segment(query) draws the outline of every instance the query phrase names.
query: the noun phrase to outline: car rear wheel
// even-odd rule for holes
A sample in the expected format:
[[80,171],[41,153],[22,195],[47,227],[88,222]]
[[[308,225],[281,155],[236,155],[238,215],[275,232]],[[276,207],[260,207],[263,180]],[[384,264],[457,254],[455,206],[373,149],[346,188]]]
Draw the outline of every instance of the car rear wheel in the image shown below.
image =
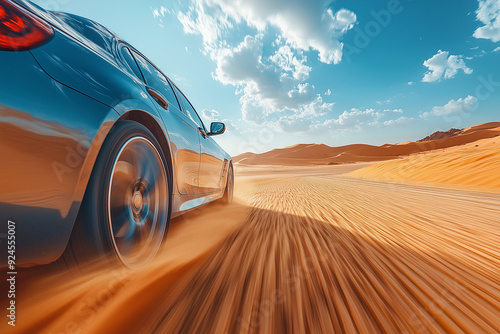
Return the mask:
[[222,200],[223,203],[227,204],[231,204],[232,200],[233,200],[234,186],[234,173],[232,164],[231,162],[228,169],[228,173],[226,186],[224,194]]
[[72,257],[79,262],[106,255],[130,268],[138,268],[147,264],[156,254],[160,247],[168,227],[170,216],[171,190],[168,166],[166,160],[156,139],[146,127],[134,122],[120,121],[113,127],[100,152],[95,165],[80,213],[78,221],[68,247]]

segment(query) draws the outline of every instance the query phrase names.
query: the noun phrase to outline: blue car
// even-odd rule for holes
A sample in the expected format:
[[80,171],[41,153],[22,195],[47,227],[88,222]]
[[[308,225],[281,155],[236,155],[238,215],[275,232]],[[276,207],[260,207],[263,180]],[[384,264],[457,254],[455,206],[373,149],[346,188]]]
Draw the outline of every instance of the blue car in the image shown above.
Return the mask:
[[0,0],[0,244],[14,244],[16,265],[26,266],[50,263],[63,255],[83,261],[106,255],[132,268],[144,266],[155,256],[166,234],[170,219],[214,200],[230,203],[233,196],[234,178],[231,158],[211,137],[224,133],[226,126],[216,121],[206,128],[193,106],[177,86],[140,52],[103,26],[88,19],[65,13],[47,11],[26,0]]

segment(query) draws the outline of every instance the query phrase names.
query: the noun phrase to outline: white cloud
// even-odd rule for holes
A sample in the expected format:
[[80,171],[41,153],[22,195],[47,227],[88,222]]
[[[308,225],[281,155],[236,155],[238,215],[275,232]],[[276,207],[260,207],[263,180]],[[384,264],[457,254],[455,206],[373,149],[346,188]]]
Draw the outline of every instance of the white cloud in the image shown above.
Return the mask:
[[381,118],[377,114],[374,109],[367,109],[363,111],[353,108],[350,112],[344,111],[339,117],[336,121],[340,126],[347,127],[352,127],[360,123],[367,123],[375,121]]
[[[415,121],[415,119],[403,116],[403,110],[399,109],[393,109],[377,110],[372,108],[363,110],[353,108],[348,111],[346,110],[335,118],[328,118],[332,113],[333,103],[324,103],[318,94],[315,100],[298,110],[294,111],[288,109],[279,114],[264,115],[257,112],[250,112],[246,117],[256,117],[252,121],[256,121],[267,128],[286,133],[316,133],[319,131],[349,131],[358,130],[370,127],[395,127],[407,125]],[[202,117],[207,117],[204,115],[210,111],[203,111]],[[268,119],[269,116],[278,116],[274,119]]]
[[400,127],[408,125],[413,123],[417,120],[413,118],[409,118],[402,116],[400,118],[383,121],[380,125],[380,126],[385,127]]
[[[318,52],[318,57],[321,62],[329,64],[339,63],[342,58],[342,37],[356,23],[356,14],[345,9],[334,11],[326,6],[327,1],[315,1],[311,2],[278,0],[274,1],[260,0],[251,1],[239,0],[191,0],[188,11],[176,13],[185,33],[202,35],[205,52],[217,65],[212,77],[225,85],[233,85],[240,96],[242,119],[249,123],[277,129],[281,131],[304,132],[312,129],[312,125],[318,123],[317,118],[332,112],[333,104],[324,102],[313,85],[307,82],[311,69],[304,54],[312,50]],[[242,24],[255,28],[258,33],[254,36],[247,35],[242,42],[234,47],[229,45],[226,38],[234,27]],[[269,33],[270,27],[276,35],[272,44],[263,46],[264,34]],[[332,93],[329,89],[326,96]],[[268,55],[264,56],[264,49]]]
[[457,74],[459,70],[463,70],[465,74],[471,74],[473,71],[465,65],[465,63],[462,58],[463,56],[450,55],[448,51],[443,51],[439,50],[438,53],[423,63],[430,71],[426,72],[422,80],[424,82],[432,82],[439,81],[444,78],[444,79],[448,79],[453,78]]
[[178,13],[177,17],[183,26],[183,29],[186,34],[200,34],[203,36],[203,40],[206,46],[212,46],[216,44],[223,32],[233,26],[228,17],[222,10],[220,7],[208,7],[200,0],[194,0],[187,13],[179,12]]
[[420,118],[427,119],[431,116],[439,116],[456,115],[474,111],[478,106],[478,99],[475,97],[470,95],[465,98],[460,98],[457,100],[451,100],[443,106],[437,106],[433,107],[431,112],[425,112],[419,116]]
[[247,1],[243,0],[192,0],[192,4],[186,13],[178,12],[178,19],[183,25],[185,33],[202,35],[206,47],[213,47],[217,45],[221,36],[236,24],[243,22],[261,32],[270,26],[277,28],[286,43],[296,49],[307,51],[311,49],[318,51],[320,61],[330,64],[341,62],[343,43],[339,41],[345,33],[352,28],[356,21],[356,15],[349,10],[341,9],[335,12],[330,8],[326,8],[324,1],[298,1],[278,0],[274,1],[262,0]]
[[330,96],[332,92],[331,91],[329,88],[324,94],[326,96]]
[[500,0],[479,0],[479,7],[476,11],[477,19],[485,25],[476,29],[473,35],[475,38],[482,39],[489,39],[494,42],[500,41]]
[[381,101],[377,101],[375,102],[379,105],[386,104],[390,104],[392,102],[392,98],[388,98],[388,99]]
[[304,133],[314,131],[316,125],[321,123],[318,119],[319,117],[327,115],[332,112],[333,107],[333,103],[324,103],[321,96],[317,95],[314,101],[304,106],[301,109],[294,112],[284,112],[285,115],[281,116],[277,121],[271,121],[267,123],[269,127],[277,129],[282,132],[300,132]]
[[403,110],[401,109],[386,109],[382,111],[384,112],[379,113],[380,117],[386,117],[397,116],[403,114]]
[[211,122],[215,121],[220,118],[220,114],[218,111],[214,110],[204,109],[203,111],[202,109],[201,115],[202,119],[208,121],[206,122]]
[[228,119],[222,119],[222,118],[219,112],[215,110],[204,109],[201,113],[201,117],[206,127],[209,128],[211,123],[214,122],[223,122],[229,130],[238,130],[237,126],[232,120]]
[[159,8],[153,9],[153,16],[156,18],[160,17],[164,17],[167,14],[173,14],[173,11],[169,10],[171,9],[166,8],[163,6],[162,6]]
[[411,81],[410,80],[407,84],[411,86],[412,85],[415,83]]
[[311,67],[305,65],[307,58],[303,57],[299,60],[295,55],[289,45],[284,45],[277,50],[274,55],[270,57],[270,60],[279,66],[283,70],[287,72],[291,72],[294,78],[298,80],[303,81],[307,79],[311,70]]
[[163,6],[161,6],[161,7],[153,9],[152,13],[154,18],[158,20],[159,22],[159,26],[163,28],[164,28],[163,19],[167,14],[170,15],[174,15],[175,13],[174,11]]
[[260,37],[246,36],[243,42],[234,48],[222,48],[213,53],[212,57],[217,65],[214,78],[225,85],[233,85],[241,95],[240,99],[243,119],[249,123],[262,125],[280,117],[278,114],[286,112],[297,115],[319,115],[324,114],[326,109],[331,110],[331,105],[323,102],[315,92],[315,87],[303,81],[309,76],[309,68],[304,65],[304,60],[292,54],[288,48],[281,47],[266,63],[262,58],[262,51],[263,45]]
[[[404,110],[396,109],[376,110],[372,108],[363,110],[353,108],[349,111],[345,111],[336,118],[327,120],[322,123],[314,124],[313,128],[317,130],[345,130],[360,129],[368,127],[380,127],[403,126],[415,121],[415,119],[402,116]],[[398,117],[394,119],[390,117]]]
[[492,52],[499,52],[500,51],[500,47],[496,47]]

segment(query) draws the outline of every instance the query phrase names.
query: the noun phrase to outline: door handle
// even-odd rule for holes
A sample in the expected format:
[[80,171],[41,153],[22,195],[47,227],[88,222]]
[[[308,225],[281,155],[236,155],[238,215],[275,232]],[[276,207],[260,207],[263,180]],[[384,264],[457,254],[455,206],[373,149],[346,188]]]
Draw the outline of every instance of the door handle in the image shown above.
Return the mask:
[[162,96],[162,94],[155,89],[151,87],[147,86],[146,89],[149,94],[163,109],[168,110],[168,103],[166,99]]

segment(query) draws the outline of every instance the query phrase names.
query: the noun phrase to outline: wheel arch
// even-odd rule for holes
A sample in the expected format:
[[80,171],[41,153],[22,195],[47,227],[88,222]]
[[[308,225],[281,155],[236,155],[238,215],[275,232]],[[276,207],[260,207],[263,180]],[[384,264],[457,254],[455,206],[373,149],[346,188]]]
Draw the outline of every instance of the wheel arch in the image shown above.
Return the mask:
[[158,123],[154,118],[147,113],[139,110],[133,110],[127,112],[120,117],[117,121],[131,121],[136,122],[146,127],[153,135],[156,139],[160,145],[164,155],[166,157],[169,170],[170,170],[169,177],[172,188],[172,192],[175,189],[174,184],[174,173],[172,152],[170,146],[167,133],[163,131],[162,127]]

